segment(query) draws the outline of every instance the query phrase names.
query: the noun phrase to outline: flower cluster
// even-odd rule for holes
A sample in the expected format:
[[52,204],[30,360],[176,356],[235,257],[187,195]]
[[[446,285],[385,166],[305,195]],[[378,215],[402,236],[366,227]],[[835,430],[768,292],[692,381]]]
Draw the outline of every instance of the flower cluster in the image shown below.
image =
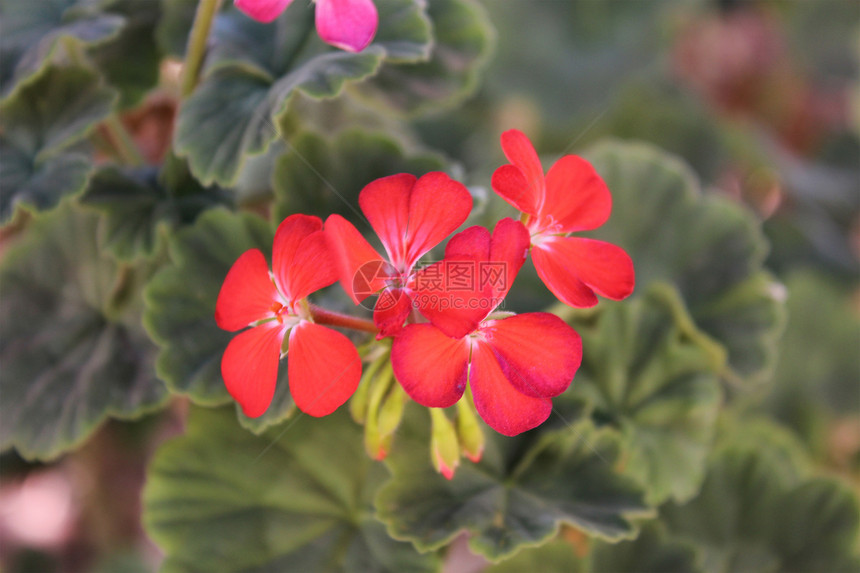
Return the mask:
[[[231,341],[222,359],[222,372],[227,388],[249,417],[264,414],[275,391],[279,358],[287,354],[290,391],[299,410],[314,416],[328,415],[348,400],[360,385],[362,358],[349,338],[323,324],[376,332],[378,350],[368,349],[363,359],[371,364],[354,402],[356,417],[366,423],[367,448],[374,457],[384,458],[393,428],[380,429],[376,416],[380,408],[401,413],[405,396],[430,409],[458,406],[458,431],[440,410],[433,413],[434,463],[449,478],[458,462],[460,450],[449,443],[455,439],[471,459],[479,459],[483,443],[469,419],[471,408],[494,430],[509,437],[541,425],[552,413],[551,399],[567,390],[580,364],[583,350],[579,335],[556,315],[544,312],[518,314],[497,311],[530,253],[540,278],[561,301],[576,308],[597,304],[596,293],[618,301],[632,293],[634,282],[632,261],[619,246],[570,234],[595,228],[607,220],[612,206],[609,190],[590,164],[576,156],[561,157],[545,176],[535,151],[525,134],[512,130],[502,134],[502,148],[511,163],[496,170],[491,185],[500,196],[523,213],[520,220],[502,218],[492,230],[473,225],[448,239],[443,260],[418,269],[418,261],[464,223],[472,209],[472,197],[464,185],[437,171],[418,178],[407,174],[392,175],[369,183],[358,196],[361,209],[388,255],[384,258],[349,221],[336,214],[326,220],[295,214],[282,221],[275,235],[271,273],[260,250],[246,251],[230,269],[218,298],[215,318],[220,327],[233,332],[248,327]],[[306,296],[338,281],[356,305],[376,294],[372,324],[309,305]],[[388,391],[393,374],[396,390]]]

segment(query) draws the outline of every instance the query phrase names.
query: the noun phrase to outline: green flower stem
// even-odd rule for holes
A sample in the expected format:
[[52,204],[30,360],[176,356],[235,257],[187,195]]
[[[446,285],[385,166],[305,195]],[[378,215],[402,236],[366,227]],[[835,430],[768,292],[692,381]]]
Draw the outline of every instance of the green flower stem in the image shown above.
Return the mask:
[[116,151],[119,157],[126,165],[135,166],[135,167],[145,165],[146,161],[137,146],[132,137],[128,132],[117,115],[111,115],[103,124],[111,144]]
[[319,324],[341,327],[375,334],[379,331],[372,321],[351,316],[324,309],[310,303],[309,308],[314,321]]
[[198,5],[188,43],[185,62],[181,82],[181,95],[183,99],[187,98],[196,87],[207,49],[208,38],[212,25],[221,5],[221,0],[200,0]]

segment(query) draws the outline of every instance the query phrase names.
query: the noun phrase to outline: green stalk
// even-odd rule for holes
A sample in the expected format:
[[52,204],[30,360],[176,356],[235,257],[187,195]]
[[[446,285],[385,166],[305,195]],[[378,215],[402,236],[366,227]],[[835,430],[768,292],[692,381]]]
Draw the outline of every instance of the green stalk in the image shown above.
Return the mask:
[[183,99],[187,98],[193,91],[197,84],[207,49],[208,39],[215,17],[219,11],[222,0],[200,0],[198,5],[188,43],[185,62],[181,82],[181,95]]

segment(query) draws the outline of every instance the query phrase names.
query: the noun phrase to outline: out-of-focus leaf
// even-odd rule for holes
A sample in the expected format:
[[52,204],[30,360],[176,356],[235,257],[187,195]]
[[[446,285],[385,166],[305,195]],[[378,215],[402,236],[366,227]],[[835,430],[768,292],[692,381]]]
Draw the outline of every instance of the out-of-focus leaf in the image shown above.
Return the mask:
[[710,449],[721,400],[721,390],[717,373],[724,366],[725,354],[720,346],[708,340],[693,326],[676,291],[667,285],[655,285],[642,297],[625,303],[605,303],[583,319],[572,323],[583,338],[583,364],[573,383],[569,394],[585,398],[593,407],[593,419],[620,430],[626,447],[624,473],[637,480],[647,492],[648,503],[659,504],[670,498],[685,500],[696,493],[704,476],[705,461]]
[[442,170],[445,165],[441,157],[429,153],[407,156],[396,141],[384,135],[355,130],[342,132],[331,142],[316,134],[307,132],[293,138],[286,153],[277,161],[273,178],[276,201],[273,213],[276,222],[293,213],[313,214],[324,218],[333,213],[338,213],[348,218],[355,218],[358,208],[358,194],[365,185],[378,178],[399,173],[411,173],[419,176],[431,171]]
[[[214,314],[218,293],[230,268],[244,251],[254,248],[260,249],[270,259],[274,229],[258,216],[247,214],[234,214],[222,209],[211,209],[198,217],[194,224],[175,233],[167,240],[172,263],[152,278],[144,293],[145,304],[144,326],[160,348],[155,370],[171,391],[187,395],[196,403],[209,406],[230,402],[220,371],[221,356],[234,334],[221,329],[215,324]],[[258,432],[288,416],[294,407],[288,388],[286,363],[280,366],[275,398],[266,415],[253,420],[248,418],[237,408],[240,421],[250,429]]]
[[122,15],[126,21],[118,36],[103,44],[92,48],[90,54],[98,68],[104,73],[109,84],[120,91],[120,107],[129,108],[138,105],[149,90],[158,83],[161,54],[155,38],[156,28],[162,12],[160,3],[156,0],[113,0],[108,8],[113,13]]
[[387,523],[389,533],[397,539],[409,539],[420,551],[435,549],[448,543],[463,530],[473,534],[468,544],[473,551],[493,561],[505,559],[524,547],[540,544],[556,533],[561,523],[569,524],[590,535],[616,540],[635,535],[636,528],[630,519],[650,512],[642,500],[642,494],[633,481],[614,472],[613,468],[619,453],[619,442],[608,432],[595,431],[587,421],[565,430],[505,439],[490,431],[482,460],[478,464],[462,463],[451,481],[435,471],[430,462],[427,416],[406,416],[413,423],[399,429],[391,452],[386,461],[393,473],[392,479],[380,490],[376,505],[380,519]]
[[692,544],[668,539],[660,526],[652,522],[642,527],[636,539],[613,544],[597,540],[592,551],[589,570],[595,573],[636,573],[644,571],[666,573],[697,573],[703,570],[696,565],[696,553]]
[[613,211],[610,221],[592,235],[620,245],[631,255],[636,269],[637,292],[642,292],[654,281],[669,281],[678,289],[697,327],[724,346],[728,352],[728,376],[737,381],[756,382],[768,375],[776,354],[776,341],[783,327],[782,288],[762,268],[767,246],[756,218],[742,206],[716,194],[703,195],[693,174],[685,165],[672,156],[646,145],[606,142],[584,153],[603,177],[613,194]]
[[422,9],[423,4],[415,0],[384,0],[377,3],[379,14],[379,30],[373,43],[359,54],[330,49],[316,38],[311,5],[294,1],[275,24],[267,25],[256,23],[234,9],[219,15],[215,32],[215,40],[204,79],[180,111],[175,141],[177,151],[188,158],[192,171],[204,185],[216,182],[226,185],[235,182],[246,156],[262,154],[279,135],[277,126],[290,98],[297,90],[316,99],[335,97],[339,94],[345,82],[363,79],[375,73],[384,60],[403,62],[419,60],[425,57],[431,41],[430,30]]
[[157,170],[150,168],[122,171],[113,166],[101,170],[93,176],[81,200],[83,204],[94,207],[103,213],[99,231],[101,241],[117,258],[129,260],[139,256],[149,257],[156,252],[162,230],[192,223],[201,212],[216,205],[227,203],[229,199],[223,191],[203,189],[192,180],[186,182],[185,188],[171,192],[162,185],[158,178]]
[[97,72],[89,68],[67,62],[53,62],[43,68],[0,105],[0,203],[0,223],[8,222],[17,206],[33,211],[47,210],[56,206],[63,197],[80,192],[86,183],[92,163],[85,155],[69,148],[84,137],[102,120],[109,115],[116,96],[115,92],[103,84]]
[[147,269],[122,265],[100,253],[95,236],[98,216],[66,206],[34,221],[22,239],[5,253],[0,273],[0,361],[4,365],[0,371],[0,448],[14,447],[27,458],[49,459],[80,444],[107,417],[133,418],[159,407],[167,397],[166,389],[153,373],[155,349],[140,326],[140,291]]
[[701,494],[685,505],[669,504],[661,510],[661,516],[674,536],[696,543],[701,549],[701,566],[707,571],[759,572],[764,571],[812,571],[849,572],[858,570],[860,563],[855,547],[858,533],[858,500],[851,490],[834,479],[822,478],[803,479],[782,459],[769,454],[766,443],[755,443],[742,436],[743,441],[721,449],[712,456]]
[[371,501],[379,483],[386,477],[383,465],[371,461],[364,452],[360,430],[343,411],[324,418],[301,417],[283,430],[275,429],[262,436],[254,436],[237,425],[231,412],[194,410],[186,434],[162,447],[152,462],[144,494],[144,522],[148,532],[167,554],[163,571],[321,571],[368,572],[432,571],[439,569],[436,555],[417,553],[410,544],[392,540],[374,517]]
[[59,39],[76,41],[82,46],[96,46],[113,38],[118,34],[124,23],[124,18],[116,14],[105,13],[91,0],[1,0],[0,7],[3,23],[0,38],[0,91],[5,98],[23,81],[33,75],[43,67]]
[[587,560],[577,556],[573,546],[568,542],[561,540],[554,540],[534,548],[523,549],[510,558],[490,566],[483,570],[484,573],[522,573],[526,572],[557,573],[584,573],[588,572]]
[[198,0],[160,0],[162,15],[157,25],[155,36],[158,47],[164,54],[180,59],[184,58],[189,36],[198,4]]
[[473,0],[435,0],[427,4],[428,15],[433,23],[434,41],[430,61],[414,64],[385,64],[374,78],[357,86],[356,91],[371,99],[383,101],[393,108],[406,113],[412,113],[454,105],[472,93],[476,87],[478,78],[491,54],[494,43],[493,29],[481,5]]
[[772,383],[772,391],[765,403],[765,409],[781,422],[792,429],[817,453],[823,453],[822,433],[826,424],[837,416],[860,416],[860,362],[858,358],[858,343],[860,339],[860,322],[852,293],[819,274],[807,271],[794,273],[786,281],[788,296],[788,321]]

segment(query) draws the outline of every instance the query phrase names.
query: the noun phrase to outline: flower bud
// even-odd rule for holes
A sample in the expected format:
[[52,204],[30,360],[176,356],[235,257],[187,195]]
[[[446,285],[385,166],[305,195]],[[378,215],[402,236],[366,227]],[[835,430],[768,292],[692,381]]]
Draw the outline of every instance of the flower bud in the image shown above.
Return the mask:
[[457,404],[458,411],[457,424],[457,431],[462,451],[467,458],[474,463],[479,462],[482,456],[485,444],[485,437],[479,422],[470,396],[464,396]]
[[459,464],[460,450],[459,442],[453,423],[448,419],[443,410],[435,408],[430,408],[432,422],[431,457],[435,469],[449,480],[453,478],[454,472]]

